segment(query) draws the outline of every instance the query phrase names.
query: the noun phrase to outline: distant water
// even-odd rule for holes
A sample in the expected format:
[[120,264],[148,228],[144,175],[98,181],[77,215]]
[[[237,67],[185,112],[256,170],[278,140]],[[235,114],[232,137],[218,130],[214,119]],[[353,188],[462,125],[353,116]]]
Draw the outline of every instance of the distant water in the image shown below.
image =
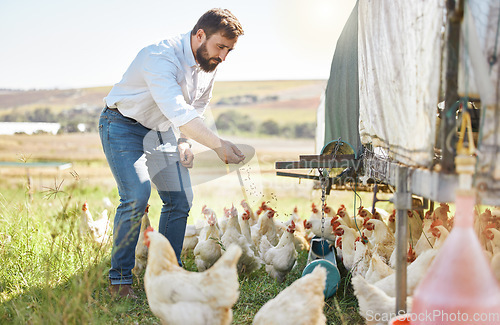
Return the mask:
[[0,122],[0,135],[12,135],[16,133],[20,133],[31,134],[35,133],[38,131],[42,131],[53,134],[57,134],[57,133],[61,126],[60,123],[55,123],[33,122]]

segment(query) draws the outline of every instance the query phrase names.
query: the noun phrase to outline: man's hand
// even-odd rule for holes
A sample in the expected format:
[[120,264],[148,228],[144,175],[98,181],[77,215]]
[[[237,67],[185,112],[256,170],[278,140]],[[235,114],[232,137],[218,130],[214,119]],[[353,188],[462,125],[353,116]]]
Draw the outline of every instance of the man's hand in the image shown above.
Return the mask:
[[205,146],[214,150],[222,161],[228,164],[228,163],[237,164],[241,162],[245,159],[244,155],[235,145],[228,141],[220,139],[217,135],[204,124],[200,117],[198,117],[179,127],[179,131],[187,137]]
[[217,154],[221,160],[227,164],[231,163],[232,164],[237,164],[241,162],[245,159],[245,155],[237,148],[237,146],[232,143],[228,141],[224,140],[221,139],[221,147],[213,149]]
[[180,156],[180,161],[183,166],[187,168],[192,168],[193,166],[194,155],[190,148],[190,147],[189,143],[183,142],[178,145],[178,148]]

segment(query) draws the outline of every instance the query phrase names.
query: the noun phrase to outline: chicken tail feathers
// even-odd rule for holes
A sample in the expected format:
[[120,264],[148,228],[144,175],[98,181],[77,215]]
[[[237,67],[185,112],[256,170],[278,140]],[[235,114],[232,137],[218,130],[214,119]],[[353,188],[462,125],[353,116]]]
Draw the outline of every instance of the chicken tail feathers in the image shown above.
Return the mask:
[[235,244],[231,244],[226,250],[225,252],[214,265],[214,267],[223,265],[226,267],[236,267],[237,264],[241,255],[242,255],[242,250],[239,246]]

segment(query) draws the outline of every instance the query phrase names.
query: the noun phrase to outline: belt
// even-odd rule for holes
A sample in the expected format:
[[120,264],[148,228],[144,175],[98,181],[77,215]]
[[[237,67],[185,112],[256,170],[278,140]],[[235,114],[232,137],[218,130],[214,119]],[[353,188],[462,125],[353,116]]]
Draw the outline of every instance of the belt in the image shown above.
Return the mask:
[[106,105],[106,109],[117,110],[117,108],[115,107],[110,107]]

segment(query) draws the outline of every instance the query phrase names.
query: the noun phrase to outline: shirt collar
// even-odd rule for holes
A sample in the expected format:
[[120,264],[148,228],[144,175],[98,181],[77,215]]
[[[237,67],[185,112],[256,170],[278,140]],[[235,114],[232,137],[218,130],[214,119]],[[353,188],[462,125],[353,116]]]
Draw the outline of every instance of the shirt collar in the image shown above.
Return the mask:
[[189,32],[185,34],[184,35],[182,39],[184,55],[185,55],[186,61],[189,66],[195,69],[198,65],[193,54],[193,52],[191,46],[191,32]]

